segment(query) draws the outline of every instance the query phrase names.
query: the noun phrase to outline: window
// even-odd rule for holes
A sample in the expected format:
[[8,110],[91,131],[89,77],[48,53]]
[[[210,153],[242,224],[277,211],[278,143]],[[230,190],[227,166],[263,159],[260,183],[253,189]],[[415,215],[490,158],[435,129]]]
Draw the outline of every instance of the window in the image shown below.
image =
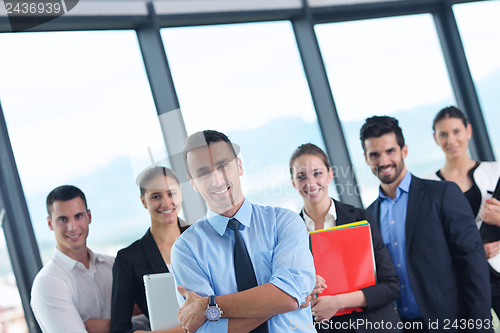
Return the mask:
[[379,182],[366,164],[359,138],[359,131],[366,118],[375,115],[390,115],[398,119],[410,151],[406,161],[408,170],[418,176],[424,176],[438,170],[444,163],[444,155],[432,138],[432,121],[434,116],[441,108],[456,103],[452,97],[452,91],[432,17],[426,14],[420,15],[315,25],[315,28],[335,101],[354,168],[364,205],[368,206],[377,196]]
[[15,157],[43,262],[47,262],[54,250],[55,240],[47,225],[45,202],[47,194],[56,187],[66,183],[80,187],[86,195],[93,216],[88,243],[94,251],[114,255],[116,251],[142,236],[150,224],[149,215],[140,202],[138,189],[134,178],[151,163],[147,147],[150,147],[155,160],[160,160],[166,157],[165,147],[136,36],[135,31],[96,31],[92,32],[71,32],[0,34],[0,96]]
[[498,110],[500,99],[498,92],[498,87],[500,83],[500,44],[498,40],[500,33],[500,24],[498,17],[500,10],[500,1],[484,1],[465,4],[455,5],[453,7],[469,66],[483,113],[483,115],[494,152],[497,157],[500,156],[500,135],[497,129],[496,124],[500,123],[500,114]]
[[[309,142],[324,146],[290,22],[273,22],[178,28],[168,28],[161,31],[188,135],[200,130],[213,129],[227,134],[231,140],[240,146],[245,171],[243,189],[246,197],[252,202],[266,205],[286,207],[298,212],[303,204],[301,198],[291,184],[288,164],[291,154],[301,144]],[[332,185],[329,194],[337,196]]]
[[5,241],[3,230],[0,227],[0,295],[3,295],[0,298],[0,332],[11,333],[28,333],[28,329],[25,318],[20,296],[18,290],[14,274],[13,274],[10,260]]

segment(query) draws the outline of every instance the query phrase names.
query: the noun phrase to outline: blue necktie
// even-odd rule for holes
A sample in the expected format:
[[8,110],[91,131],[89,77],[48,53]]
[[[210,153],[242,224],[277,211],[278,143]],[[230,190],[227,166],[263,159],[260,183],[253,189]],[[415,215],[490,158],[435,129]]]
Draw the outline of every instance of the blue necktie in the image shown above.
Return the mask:
[[[254,269],[245,244],[239,232],[240,222],[236,219],[229,219],[228,227],[234,231],[235,240],[234,251],[234,263],[236,280],[238,288],[238,291],[243,291],[257,286],[257,283]],[[251,332],[258,333],[267,333],[268,331],[267,322],[265,322]]]

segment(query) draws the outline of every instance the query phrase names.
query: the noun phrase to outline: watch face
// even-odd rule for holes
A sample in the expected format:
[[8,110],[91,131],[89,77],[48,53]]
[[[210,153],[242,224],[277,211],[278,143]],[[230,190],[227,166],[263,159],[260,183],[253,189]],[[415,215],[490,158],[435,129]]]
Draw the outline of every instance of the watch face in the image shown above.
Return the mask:
[[219,319],[220,317],[220,312],[219,308],[215,307],[209,307],[206,311],[206,315],[207,319],[211,321],[215,321]]

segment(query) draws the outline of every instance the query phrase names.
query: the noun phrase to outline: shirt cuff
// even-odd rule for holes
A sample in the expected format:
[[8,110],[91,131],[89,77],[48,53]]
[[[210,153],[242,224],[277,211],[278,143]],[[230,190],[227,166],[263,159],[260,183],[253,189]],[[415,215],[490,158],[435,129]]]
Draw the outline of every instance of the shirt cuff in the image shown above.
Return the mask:
[[214,333],[228,332],[228,323],[229,319],[225,318],[221,318],[217,321],[212,321],[206,320],[203,325],[198,328],[195,332]]
[[[309,295],[310,291],[308,293],[309,288],[304,288],[307,281],[302,275],[298,274],[293,274],[287,269],[282,268],[277,270],[271,278],[269,282],[271,283],[292,297],[295,298],[299,306],[305,303],[305,298]],[[315,285],[312,285],[310,289],[312,291]]]

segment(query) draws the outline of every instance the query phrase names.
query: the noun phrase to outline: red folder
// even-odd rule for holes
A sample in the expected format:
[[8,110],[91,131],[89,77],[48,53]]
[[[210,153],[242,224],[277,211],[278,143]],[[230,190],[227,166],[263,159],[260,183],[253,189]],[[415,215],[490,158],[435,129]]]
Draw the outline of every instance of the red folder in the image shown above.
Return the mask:
[[[316,274],[322,276],[326,281],[327,288],[318,296],[335,295],[356,291],[362,288],[376,284],[376,268],[370,226],[367,221],[361,221],[332,228],[314,231],[310,233],[310,244],[316,270]],[[362,312],[362,308],[346,308],[339,311],[334,315],[339,315],[348,314],[354,311]]]

